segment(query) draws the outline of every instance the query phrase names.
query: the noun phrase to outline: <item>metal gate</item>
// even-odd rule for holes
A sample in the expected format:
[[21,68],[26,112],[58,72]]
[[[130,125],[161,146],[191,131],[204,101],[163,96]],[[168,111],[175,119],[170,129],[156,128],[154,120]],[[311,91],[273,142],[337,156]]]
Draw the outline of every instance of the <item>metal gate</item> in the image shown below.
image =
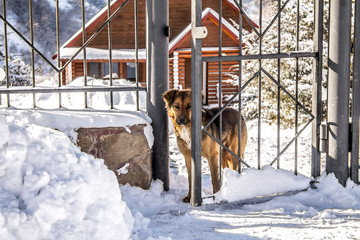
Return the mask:
[[[218,98],[219,112],[205,126],[201,127],[201,81],[192,80],[192,116],[196,116],[192,120],[192,177],[192,194],[191,203],[196,206],[201,204],[201,135],[203,131],[219,144],[220,150],[224,149],[230,152],[239,162],[239,173],[241,169],[241,165],[249,167],[248,163],[240,157],[240,148],[238,153],[230,151],[221,141],[221,131],[218,138],[214,137],[206,128],[216,119],[222,120],[222,111],[227,107],[237,98],[239,99],[238,110],[240,115],[241,109],[241,94],[248,85],[257,78],[259,83],[258,88],[258,159],[257,167],[261,169],[261,136],[262,132],[261,121],[262,98],[261,94],[262,86],[262,79],[266,77],[277,86],[278,99],[277,104],[277,156],[271,161],[270,165],[278,164],[276,168],[280,168],[280,157],[293,143],[295,147],[294,166],[294,173],[297,174],[298,148],[298,138],[308,125],[312,123],[312,143],[311,174],[314,178],[320,176],[320,163],[321,159],[320,144],[324,141],[322,127],[323,111],[322,100],[323,50],[324,0],[314,0],[314,8],[313,51],[301,51],[299,44],[299,13],[301,4],[299,0],[273,1],[277,2],[278,10],[267,26],[263,26],[263,1],[259,0],[259,28],[255,27],[244,10],[242,0],[235,0],[231,2],[239,9],[239,54],[235,56],[228,56],[222,55],[222,24],[219,24],[219,56],[207,57],[201,57],[202,35],[198,32],[207,31],[201,25],[202,0],[192,0],[192,79],[200,79],[202,62],[217,62],[219,66],[219,87]],[[352,165],[353,172],[352,179],[358,180],[358,161],[359,157],[358,150],[359,115],[358,96],[359,68],[358,51],[359,31],[357,26],[355,40],[353,96],[353,133],[353,144]],[[280,92],[291,98],[295,106],[295,135],[284,148],[280,149]],[[312,105],[312,110],[305,106],[299,101],[299,62],[301,58],[313,58]],[[280,24],[286,7],[291,3],[296,4],[297,11],[296,21],[286,23],[294,25],[296,38],[296,46],[294,51],[281,51],[281,28]],[[221,88],[222,84],[222,62],[235,61],[239,63],[238,84],[238,91],[224,104],[222,100]],[[280,61],[285,59],[293,59],[296,63],[296,70],[294,84],[296,94],[291,94],[282,84],[280,76]],[[250,55],[242,52],[243,41],[242,24],[243,17],[247,20],[258,37],[259,45],[258,53]],[[268,53],[263,50],[264,43],[263,38],[275,24],[277,31],[277,41],[278,45],[276,53]],[[242,61],[253,60],[258,61],[258,68],[250,78],[242,80]],[[273,76],[262,65],[262,61],[269,59],[277,60],[277,76]],[[300,128],[298,122],[299,110],[305,112],[309,120]],[[219,19],[222,19],[222,7],[223,1],[219,0]],[[359,4],[356,0],[357,7],[356,26],[359,25]],[[239,130],[239,146],[241,138]],[[239,129],[241,128],[241,121],[239,121]],[[221,155],[219,159],[221,167]]]

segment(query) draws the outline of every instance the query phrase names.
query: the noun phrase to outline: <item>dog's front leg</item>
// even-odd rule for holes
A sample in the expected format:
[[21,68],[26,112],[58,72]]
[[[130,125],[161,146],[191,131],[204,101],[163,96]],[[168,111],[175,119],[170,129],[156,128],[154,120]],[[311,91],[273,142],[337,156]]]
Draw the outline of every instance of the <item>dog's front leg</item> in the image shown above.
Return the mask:
[[219,168],[218,158],[218,154],[217,153],[207,159],[209,160],[209,166],[211,175],[211,179],[213,188],[213,192],[214,194],[220,190],[220,185],[219,170],[220,166]]
[[186,166],[188,173],[188,184],[189,188],[187,196],[183,198],[183,202],[189,203],[190,202],[191,194],[191,153],[185,155],[185,160]]
[[180,138],[177,138],[177,143],[180,150],[183,155],[184,155],[186,168],[188,173],[188,184],[189,188],[187,196],[183,198],[183,202],[189,203],[190,202],[191,192],[191,152],[188,147],[187,143]]

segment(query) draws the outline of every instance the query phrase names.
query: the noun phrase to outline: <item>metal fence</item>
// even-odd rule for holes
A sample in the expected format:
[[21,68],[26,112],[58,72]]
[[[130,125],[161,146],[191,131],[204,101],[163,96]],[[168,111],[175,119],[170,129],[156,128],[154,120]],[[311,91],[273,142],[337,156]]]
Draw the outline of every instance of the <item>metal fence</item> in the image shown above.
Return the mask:
[[[84,109],[88,108],[88,100],[87,93],[92,92],[100,92],[109,93],[110,110],[114,108],[113,92],[136,91],[136,103],[135,110],[139,110],[139,92],[147,90],[139,85],[139,61],[138,57],[139,53],[138,44],[138,19],[137,0],[130,1],[126,0],[117,9],[110,11],[112,2],[107,0],[107,18],[91,37],[86,38],[85,4],[85,0],[81,0],[82,36],[82,46],[76,52],[65,64],[61,64],[61,46],[60,41],[61,27],[67,26],[60,26],[59,5],[62,1],[55,0],[56,26],[56,50],[57,52],[56,63],[48,59],[34,44],[34,22],[33,17],[34,13],[33,4],[33,0],[28,0],[29,18],[29,39],[25,36],[11,23],[7,17],[7,0],[2,0],[2,13],[0,17],[3,23],[4,35],[4,59],[5,81],[5,86],[0,87],[0,96],[6,96],[6,100],[0,103],[6,107],[12,107],[10,95],[22,93],[33,94],[33,108],[37,108],[35,94],[44,93],[58,93],[58,108],[62,108],[62,94],[75,92],[84,93]],[[135,52],[135,86],[122,86],[113,84],[113,73],[112,64],[109,64],[109,73],[110,77],[108,86],[87,86],[87,47],[102,30],[107,28],[108,32],[108,62],[111,63],[113,61],[112,50],[111,22],[117,14],[122,14],[122,9],[128,4],[134,4],[134,8],[135,42],[134,46]],[[31,54],[31,82],[30,86],[11,86],[9,74],[9,64],[8,60],[10,55],[9,50],[9,42],[8,38],[9,30],[15,33],[30,48]],[[62,84],[62,73],[69,64],[81,53],[83,53],[84,73],[84,86],[66,86]],[[56,72],[57,76],[57,87],[51,87],[37,86],[36,82],[35,65],[35,54],[41,58],[50,68]]]
[[[114,93],[125,92],[136,92],[136,102],[133,110],[146,112],[152,120],[154,139],[152,150],[152,158],[153,178],[163,180],[165,190],[169,190],[169,160],[168,119],[162,95],[168,88],[169,73],[168,68],[168,47],[169,37],[164,30],[164,26],[169,26],[168,5],[168,0],[144,0],[141,4],[146,7],[141,20],[138,0],[121,0],[115,1],[107,0],[107,5],[101,10],[107,12],[107,17],[90,37],[86,35],[85,0],[81,0],[82,44],[66,63],[61,63],[61,48],[60,39],[61,29],[69,26],[60,26],[59,0],[55,0],[56,26],[56,64],[48,59],[34,44],[34,16],[33,0],[29,0],[29,38],[23,35],[9,20],[7,16],[7,0],[2,0],[2,11],[0,18],[4,27],[4,55],[5,85],[0,87],[0,107],[13,107],[10,97],[19,94],[32,94],[32,109],[39,109],[36,100],[36,94],[58,94],[58,108],[64,108],[62,100],[65,94],[70,93],[84,94],[84,105],[82,109],[88,109],[88,93],[104,93],[109,95],[110,110],[117,110],[114,105]],[[111,29],[112,20],[118,15],[124,14],[124,9],[132,3],[134,11],[133,23],[134,27],[135,77],[135,86],[113,84],[112,54],[113,48]],[[87,48],[103,29],[108,30],[107,43],[108,47],[109,81],[107,86],[93,86],[87,85]],[[11,86],[9,74],[9,43],[8,38],[9,30],[16,34],[31,50],[31,86]],[[68,65],[76,58],[83,53],[84,86],[70,86],[62,84],[62,74]],[[36,84],[35,55],[42,59],[57,74],[57,86],[46,87]],[[139,23],[146,23],[146,40],[145,44],[146,56],[146,88],[139,83]],[[139,95],[142,91],[146,93],[145,108],[139,105]]]

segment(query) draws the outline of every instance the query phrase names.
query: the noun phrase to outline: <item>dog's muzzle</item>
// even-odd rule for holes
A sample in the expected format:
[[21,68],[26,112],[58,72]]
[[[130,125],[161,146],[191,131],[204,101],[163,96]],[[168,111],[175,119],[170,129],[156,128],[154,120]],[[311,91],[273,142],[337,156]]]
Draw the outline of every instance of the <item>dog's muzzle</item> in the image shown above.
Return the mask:
[[186,125],[190,122],[187,118],[183,117],[180,117],[176,120],[177,124],[182,125]]

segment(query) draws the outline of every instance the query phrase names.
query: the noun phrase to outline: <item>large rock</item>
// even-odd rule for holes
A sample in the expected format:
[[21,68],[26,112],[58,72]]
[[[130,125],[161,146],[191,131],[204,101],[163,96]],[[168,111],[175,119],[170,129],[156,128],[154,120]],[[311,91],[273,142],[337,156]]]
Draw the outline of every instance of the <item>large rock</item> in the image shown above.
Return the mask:
[[[80,128],[77,130],[78,136],[78,145],[82,151],[90,154],[97,158],[104,159],[106,166],[115,173],[120,184],[124,184],[128,183],[134,186],[140,187],[144,189],[148,189],[152,180],[151,159],[151,150],[149,147],[144,131],[145,124],[139,124],[129,127],[84,128]],[[120,168],[122,173],[118,174]]]

